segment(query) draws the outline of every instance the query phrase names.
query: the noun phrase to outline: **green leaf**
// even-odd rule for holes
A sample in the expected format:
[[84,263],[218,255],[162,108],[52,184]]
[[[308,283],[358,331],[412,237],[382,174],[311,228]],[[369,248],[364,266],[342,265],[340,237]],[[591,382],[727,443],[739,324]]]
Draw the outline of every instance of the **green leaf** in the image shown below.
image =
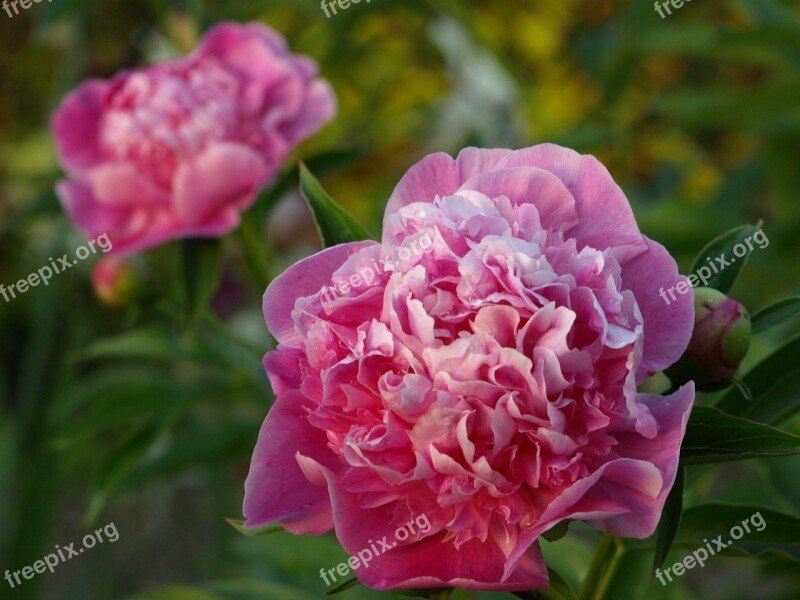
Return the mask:
[[342,583],[326,593],[327,596],[335,595],[342,592],[355,587],[361,583],[354,577]]
[[226,517],[225,521],[233,527],[237,531],[243,535],[248,537],[252,537],[271,534],[283,531],[283,527],[278,524],[272,524],[261,527],[248,529],[244,527],[244,521]]
[[564,520],[559,522],[550,529],[543,533],[542,535],[546,540],[550,542],[554,542],[559,540],[563,538],[568,532],[569,525],[571,521],[569,520]]
[[[723,550],[727,554],[744,555],[752,557],[789,557],[800,560],[800,518],[764,507],[720,504],[709,504],[686,509],[674,545],[687,548],[703,548],[705,540],[709,540],[712,548],[716,551],[716,544],[711,541],[722,535],[721,541],[729,546]],[[731,530],[737,526],[742,529],[740,540],[732,539]],[[746,521],[747,525],[741,525]]]
[[206,590],[225,600],[262,600],[269,599],[292,600],[317,600],[317,597],[307,592],[281,584],[252,579],[234,580],[214,582],[204,585]]
[[513,593],[519,598],[523,600],[578,600],[578,596],[564,578],[554,570],[548,567],[547,569],[550,583],[549,587],[543,590],[539,590],[519,592]]
[[[717,237],[704,247],[695,260],[691,268],[690,274],[697,274],[699,269],[706,268],[710,276],[704,278],[705,282],[701,282],[702,286],[715,289],[726,294],[732,287],[749,256],[750,250],[742,257],[735,257],[732,250],[736,245],[742,243],[761,228],[760,222],[757,226],[746,225],[735,228]],[[716,273],[712,272],[719,267],[716,257],[720,258],[730,263]]]
[[676,479],[665,503],[656,531],[656,545],[653,563],[654,570],[662,565],[668,554],[678,531],[683,509],[683,501],[685,470],[685,465],[679,465],[677,470]]
[[222,262],[221,245],[220,241],[216,239],[208,239],[192,238],[181,241],[182,298],[184,303],[187,318],[191,320],[203,311],[207,306],[218,288],[221,277]]
[[691,414],[681,449],[681,460],[688,464],[699,464],[731,461],[758,457],[785,456],[800,453],[800,437],[774,427],[739,417],[733,416],[713,407],[695,406]]
[[792,297],[777,302],[763,309],[757,313],[751,318],[752,328],[752,333],[758,333],[794,317],[800,315],[800,297]]
[[157,326],[149,326],[144,328],[123,333],[119,335],[99,340],[77,354],[78,360],[103,359],[142,359],[169,362],[184,360],[191,362],[202,362],[211,358],[199,350],[197,346],[178,336],[176,331]]
[[215,595],[199,590],[181,586],[171,586],[129,597],[129,600],[225,600],[219,596]]
[[794,414],[800,407],[800,361],[796,360],[800,352],[800,336],[788,342],[762,361],[747,373],[742,379],[743,384],[750,390],[753,400],[749,403],[735,390],[726,393],[718,403],[717,408],[729,414],[744,417],[751,420],[774,425],[779,423]]
[[[255,222],[262,223],[270,211],[278,202],[286,194],[300,185],[300,173],[298,165],[293,165],[281,173],[274,185],[261,192],[251,208],[248,212],[253,214]],[[308,158],[305,163],[310,171],[320,176],[348,166],[368,155],[369,149],[364,146],[360,147],[328,151],[317,154]]]
[[326,248],[345,243],[372,239],[368,232],[347,212],[335,203],[304,164],[300,163],[300,172],[301,192],[311,210],[323,243]]

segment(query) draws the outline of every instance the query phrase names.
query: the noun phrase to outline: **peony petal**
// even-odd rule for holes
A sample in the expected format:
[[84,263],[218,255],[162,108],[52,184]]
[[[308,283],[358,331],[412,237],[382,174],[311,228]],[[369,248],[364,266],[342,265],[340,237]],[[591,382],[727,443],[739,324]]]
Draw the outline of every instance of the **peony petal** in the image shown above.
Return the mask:
[[461,190],[475,190],[491,198],[507,197],[514,205],[533,204],[537,208],[542,226],[556,230],[564,231],[578,223],[575,200],[561,181],[551,173],[542,169],[526,167],[499,169],[479,174],[469,179],[461,186]]
[[206,150],[192,162],[180,164],[175,175],[173,208],[178,219],[188,227],[210,225],[221,218],[229,223],[226,213],[232,210],[243,210],[251,204],[264,179],[266,167],[262,158],[251,149],[235,143],[218,143]]
[[455,160],[446,153],[437,153],[429,155],[409,169],[396,187],[386,207],[385,218],[395,213],[402,207],[415,202],[432,203],[437,196],[443,197],[451,195],[466,181],[477,174],[491,169],[499,162],[511,154],[511,150],[465,148]]
[[[337,536],[344,549],[354,557],[375,555],[371,548],[374,541],[382,540],[392,547],[388,551],[379,544],[374,547],[380,551],[365,566],[363,562],[354,570],[360,581],[370,587],[381,590],[451,586],[465,589],[498,590],[513,591],[548,587],[548,577],[538,544],[534,543],[511,564],[497,545],[474,539],[456,549],[452,542],[442,543],[444,533],[437,531],[425,512],[409,513],[407,518],[392,519],[385,508],[365,508],[359,505],[354,495],[344,490],[338,477],[328,469],[321,469],[327,478],[332,504]],[[402,526],[409,535],[405,541],[395,534]]]
[[170,198],[168,191],[157,186],[148,179],[147,175],[131,164],[125,163],[107,163],[94,168],[89,176],[97,203],[106,207],[131,207],[152,205],[161,206],[168,205]]
[[279,396],[264,422],[254,452],[246,483],[243,513],[247,520],[245,526],[250,529],[277,522],[293,533],[310,533],[319,534],[330,530],[333,525],[330,502],[326,488],[312,484],[306,477],[298,462],[297,454],[312,458],[328,468],[335,469],[339,460],[328,450],[326,433],[309,425],[305,408],[313,405],[298,392],[292,391]]
[[333,274],[343,265],[348,258],[363,248],[371,246],[378,246],[377,242],[365,241],[339,245],[322,251],[295,264],[286,270],[269,285],[263,297],[263,309],[267,326],[271,334],[282,344],[291,346],[300,341],[295,329],[292,313],[298,298],[319,293],[323,287],[332,285]]
[[676,362],[687,348],[692,333],[694,320],[694,303],[692,289],[682,295],[676,292],[674,301],[667,295],[668,304],[661,295],[662,289],[665,293],[680,281],[685,282],[685,278],[679,276],[676,263],[663,246],[644,237],[648,250],[623,266],[622,277],[622,287],[631,290],[634,294],[644,321],[644,333],[643,356],[636,373],[636,382],[640,383],[649,376],[666,368]]
[[496,168],[535,167],[549,171],[562,181],[575,199],[579,223],[568,233],[578,241],[578,251],[587,246],[600,250],[611,249],[612,254],[623,264],[644,251],[646,247],[638,228],[629,202],[606,168],[593,156],[579,154],[572,150],[552,144],[542,144],[526,149],[516,151],[498,164]]
[[101,162],[103,158],[99,143],[99,124],[109,90],[113,85],[109,82],[93,79],[88,81],[66,96],[53,115],[52,126],[55,142],[61,162],[69,173],[77,175]]

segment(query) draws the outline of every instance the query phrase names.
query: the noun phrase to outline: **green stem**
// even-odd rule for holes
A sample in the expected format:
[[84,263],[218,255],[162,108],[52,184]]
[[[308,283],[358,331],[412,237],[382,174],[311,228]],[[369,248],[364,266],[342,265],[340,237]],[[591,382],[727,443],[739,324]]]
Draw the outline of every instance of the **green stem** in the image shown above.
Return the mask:
[[602,534],[582,587],[580,600],[601,600],[608,585],[615,571],[621,553],[621,546],[616,538],[608,534]]
[[258,289],[263,290],[268,286],[271,280],[269,261],[271,252],[268,242],[264,237],[259,235],[257,226],[250,217],[246,213],[243,217],[238,233],[244,255],[253,276]]

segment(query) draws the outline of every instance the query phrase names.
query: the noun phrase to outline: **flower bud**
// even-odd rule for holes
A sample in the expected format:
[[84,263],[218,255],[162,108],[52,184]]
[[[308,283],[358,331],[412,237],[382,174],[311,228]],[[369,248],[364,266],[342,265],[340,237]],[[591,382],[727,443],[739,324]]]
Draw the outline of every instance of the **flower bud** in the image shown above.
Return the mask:
[[118,308],[128,305],[137,296],[139,285],[139,278],[136,267],[127,259],[112,256],[103,258],[96,263],[92,271],[91,279],[93,288],[96,295],[102,302],[111,307]]
[[699,287],[694,290],[695,316],[694,330],[686,351],[679,361],[667,370],[666,374],[674,384],[679,385],[692,379],[695,383],[699,391],[715,391],[727,387],[732,381],[749,349],[751,333],[751,321],[746,309],[739,303],[714,289]]

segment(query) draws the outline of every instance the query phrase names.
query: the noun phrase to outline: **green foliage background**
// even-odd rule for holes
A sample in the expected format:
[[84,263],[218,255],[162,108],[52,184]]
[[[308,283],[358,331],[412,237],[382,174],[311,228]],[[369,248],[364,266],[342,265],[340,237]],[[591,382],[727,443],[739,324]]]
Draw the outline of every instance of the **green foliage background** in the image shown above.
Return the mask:
[[[401,174],[427,153],[440,150],[454,153],[464,146],[519,147],[549,140],[598,156],[627,193],[643,232],[667,246],[686,273],[695,254],[713,237],[737,225],[762,219],[770,247],[755,251],[731,294],[752,311],[800,290],[800,7],[776,0],[695,0],[661,20],[650,2],[628,0],[471,2],[456,0],[373,0],[326,19],[316,0],[121,1],[55,0],[35,5],[12,20],[0,11],[0,283],[12,283],[84,242],[61,212],[52,188],[59,175],[48,127],[50,114],[64,94],[88,76],[100,76],[187,52],[205,28],[223,19],[264,21],[284,34],[294,50],[314,57],[340,97],[339,118],[297,151],[302,158],[324,155],[311,164],[330,194],[373,232],[378,232],[385,202]],[[211,268],[182,261],[179,243],[149,252],[141,267],[147,293],[123,310],[105,307],[91,293],[89,261],[10,302],[0,302],[0,570],[15,570],[113,520],[121,537],[11,590],[0,580],[1,597],[27,599],[304,599],[325,597],[318,569],[333,567],[346,557],[333,536],[298,538],[285,533],[243,538],[222,519],[239,516],[249,457],[272,396],[259,361],[271,344],[260,314],[261,283],[319,247],[314,225],[298,193],[264,199],[242,229],[215,248],[225,265],[213,312],[195,309],[178,284],[191,268]],[[650,580],[652,540],[623,547],[606,598],[795,599],[800,588],[797,540],[781,553],[771,552],[756,561],[721,555],[666,587]],[[685,504],[734,503],[758,505],[800,517],[800,459],[789,457],[688,469]],[[544,545],[549,561],[575,588],[586,573],[598,536],[588,528],[575,527],[566,539]],[[800,329],[796,320],[755,338],[746,369]],[[800,390],[797,356],[787,358],[779,391],[796,404]],[[670,554],[669,565],[703,542],[690,536]],[[386,597],[359,586],[343,593],[345,599]],[[783,428],[800,434],[797,417],[785,421]],[[454,598],[486,598],[490,595],[459,592]],[[660,392],[664,380],[649,383]]]

